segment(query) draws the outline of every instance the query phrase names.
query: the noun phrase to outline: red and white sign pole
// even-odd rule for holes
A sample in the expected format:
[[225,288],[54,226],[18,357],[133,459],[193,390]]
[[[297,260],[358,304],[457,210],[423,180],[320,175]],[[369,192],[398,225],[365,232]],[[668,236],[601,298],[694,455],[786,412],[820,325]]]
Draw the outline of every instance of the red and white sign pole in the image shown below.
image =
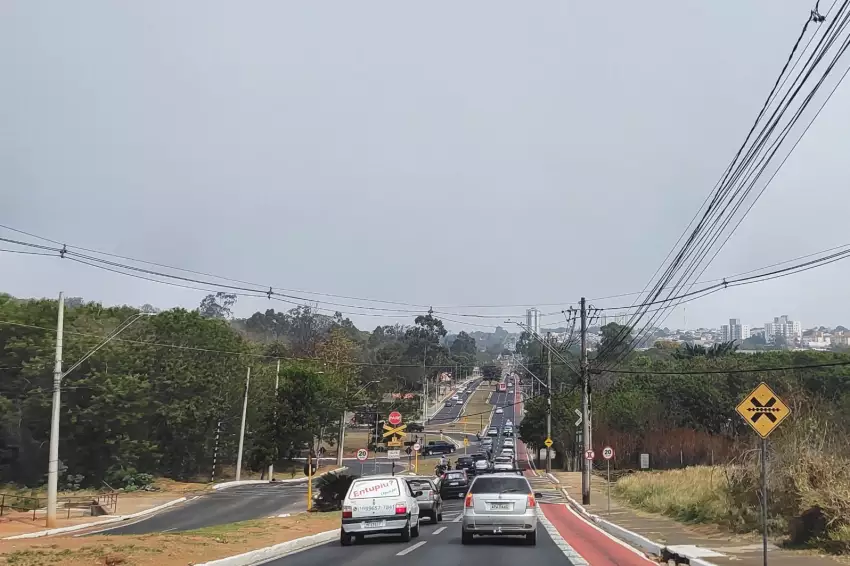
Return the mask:
[[607,446],[603,448],[602,453],[603,457],[606,461],[607,467],[607,507],[608,513],[610,516],[611,508],[611,498],[610,493],[611,487],[610,464],[611,459],[614,457],[615,453],[613,447]]

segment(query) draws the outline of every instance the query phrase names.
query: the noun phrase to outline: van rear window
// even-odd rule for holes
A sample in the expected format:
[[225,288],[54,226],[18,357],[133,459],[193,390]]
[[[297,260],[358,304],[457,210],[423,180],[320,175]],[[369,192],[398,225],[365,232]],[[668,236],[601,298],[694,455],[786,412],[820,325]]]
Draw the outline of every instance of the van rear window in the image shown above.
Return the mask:
[[400,495],[398,481],[394,479],[376,479],[374,480],[358,480],[353,483],[350,497],[353,499],[359,499],[383,497],[392,497]]

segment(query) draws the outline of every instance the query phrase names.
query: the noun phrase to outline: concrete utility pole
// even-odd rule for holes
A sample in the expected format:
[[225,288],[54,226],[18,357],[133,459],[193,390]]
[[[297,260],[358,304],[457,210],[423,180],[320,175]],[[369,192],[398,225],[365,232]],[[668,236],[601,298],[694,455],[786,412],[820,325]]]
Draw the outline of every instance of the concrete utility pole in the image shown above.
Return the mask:
[[[547,429],[547,439],[551,439],[551,425],[552,401],[551,397],[552,389],[552,370],[551,349],[547,348],[548,369],[547,382],[547,390],[546,394],[547,398],[547,419],[546,423]],[[551,448],[547,446],[546,453],[546,472],[551,474]],[[547,331],[547,343],[551,348],[551,334]]]
[[[278,358],[276,367],[275,388],[275,419],[277,422],[277,411],[278,401],[277,397],[279,386],[280,361]],[[268,471],[269,482],[274,479],[274,460],[269,466]]]
[[57,332],[54,369],[51,432],[49,442],[48,483],[48,493],[46,527],[51,528],[56,528],[57,495],[58,491],[59,429],[61,398],[60,392],[62,373],[63,328],[64,322],[64,304],[63,293],[60,291],[58,302]]
[[246,426],[246,419],[251,368],[249,366],[247,373],[242,415],[241,422],[240,436],[239,440],[237,460],[236,477],[236,481],[240,481],[243,454],[245,430]]
[[591,475],[591,463],[583,456],[586,450],[591,449],[590,440],[589,393],[589,383],[587,353],[587,320],[586,299],[582,297],[580,303],[580,335],[581,349],[580,366],[582,385],[582,431],[583,449],[580,456],[582,463],[582,505],[588,505],[591,501],[590,483]]

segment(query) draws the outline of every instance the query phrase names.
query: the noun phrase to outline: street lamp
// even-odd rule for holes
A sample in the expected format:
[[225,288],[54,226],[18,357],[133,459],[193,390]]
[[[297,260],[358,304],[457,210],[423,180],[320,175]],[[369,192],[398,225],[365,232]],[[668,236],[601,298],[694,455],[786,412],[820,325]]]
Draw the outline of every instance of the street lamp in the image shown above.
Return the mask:
[[46,525],[50,529],[56,526],[57,495],[58,491],[59,433],[61,399],[61,383],[63,379],[140,318],[153,314],[140,312],[130,317],[120,325],[99,344],[93,348],[63,373],[62,368],[63,331],[64,323],[64,304],[63,293],[60,291],[58,303],[57,336],[54,370],[51,428],[49,445],[47,508]]
[[[343,452],[345,433],[345,420],[346,411],[343,409],[340,420],[338,439],[337,466],[341,467],[343,463]],[[363,385],[354,393],[353,397],[356,397],[369,386],[380,382],[377,380],[372,380]]]

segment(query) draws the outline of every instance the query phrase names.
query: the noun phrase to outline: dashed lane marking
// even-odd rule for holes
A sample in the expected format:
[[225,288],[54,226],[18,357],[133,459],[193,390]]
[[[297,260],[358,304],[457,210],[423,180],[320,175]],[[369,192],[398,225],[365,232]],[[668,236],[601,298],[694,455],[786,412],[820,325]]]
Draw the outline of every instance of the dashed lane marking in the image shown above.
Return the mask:
[[448,528],[444,526],[442,527],[441,527],[432,532],[432,537],[433,535],[437,535],[439,534],[447,529]]
[[427,541],[421,541],[397,553],[397,556],[403,556],[409,553],[426,544]]

